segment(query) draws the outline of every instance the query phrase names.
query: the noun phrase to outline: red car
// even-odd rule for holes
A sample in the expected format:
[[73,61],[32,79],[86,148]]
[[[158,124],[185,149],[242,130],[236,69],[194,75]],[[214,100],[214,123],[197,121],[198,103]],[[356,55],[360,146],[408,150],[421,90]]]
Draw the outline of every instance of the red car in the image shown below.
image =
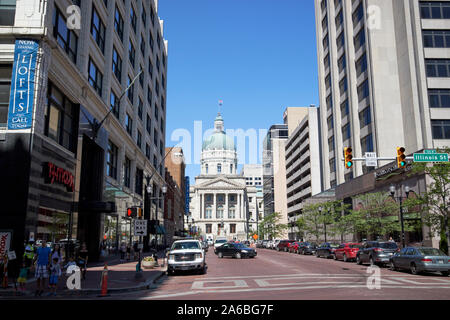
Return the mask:
[[281,240],[278,244],[276,248],[277,251],[283,251],[287,252],[288,250],[288,245],[294,242],[294,240]]
[[341,259],[345,262],[349,261],[350,260],[356,260],[356,255],[359,250],[362,247],[361,243],[343,243],[336,249],[334,257],[335,260],[341,260]]
[[288,245],[288,251],[291,253],[297,253],[298,255],[299,250],[299,246],[303,243],[301,242],[293,242]]

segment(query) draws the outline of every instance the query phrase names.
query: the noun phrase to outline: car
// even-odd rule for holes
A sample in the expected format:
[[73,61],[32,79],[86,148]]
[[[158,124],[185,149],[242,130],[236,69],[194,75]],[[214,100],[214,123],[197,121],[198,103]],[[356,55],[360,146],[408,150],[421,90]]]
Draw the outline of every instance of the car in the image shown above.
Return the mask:
[[227,239],[223,237],[217,237],[214,243],[214,252],[217,253],[217,248],[226,243],[227,243]]
[[289,243],[290,244],[294,242],[294,240],[281,240],[278,244],[276,248],[277,251],[283,251],[287,252],[288,250]]
[[271,249],[276,250],[278,245],[281,240],[275,239],[277,240],[273,240],[271,245]]
[[208,251],[208,247],[209,247],[208,243],[206,241],[202,241],[201,243],[202,245],[202,249],[206,252]]
[[260,247],[262,248],[266,248],[267,243],[268,241],[267,240],[263,240],[262,242],[261,240]]
[[248,247],[251,245],[250,241],[246,240],[241,242],[242,243]]
[[273,241],[269,240],[268,242],[267,240],[266,247],[267,249],[271,249],[272,247]]
[[395,242],[387,241],[365,241],[357,253],[356,259],[356,263],[360,265],[365,263],[369,263],[371,265],[382,265],[390,263],[390,257],[400,250]]
[[238,259],[245,258],[254,258],[257,254],[255,250],[253,249],[248,247],[242,243],[238,243],[228,242],[217,248],[216,253],[217,254],[219,258],[228,257],[226,256],[233,257]]
[[297,242],[293,242],[289,244],[289,252],[292,253],[297,253],[298,255],[299,251],[298,252],[300,245],[301,247],[302,242],[298,242],[296,241]]
[[329,258],[333,258],[334,256],[335,251],[339,246],[339,244],[335,243],[325,242],[318,247],[315,254],[317,258],[322,257]]
[[400,269],[408,270],[415,275],[425,272],[439,272],[444,276],[449,276],[450,270],[450,257],[438,249],[429,247],[405,247],[390,257],[390,266],[391,270],[402,270]]
[[356,256],[358,251],[361,246],[361,243],[342,243],[335,251],[334,256],[335,260],[341,260],[341,259],[345,262],[356,260]]
[[172,245],[168,253],[167,268],[167,274],[172,275],[178,271],[196,271],[201,274],[205,274],[207,272],[206,257],[205,253],[199,240],[176,240]]
[[317,247],[318,247],[316,243],[312,242],[303,242],[299,247],[299,254],[308,255],[306,254],[314,255],[316,252]]

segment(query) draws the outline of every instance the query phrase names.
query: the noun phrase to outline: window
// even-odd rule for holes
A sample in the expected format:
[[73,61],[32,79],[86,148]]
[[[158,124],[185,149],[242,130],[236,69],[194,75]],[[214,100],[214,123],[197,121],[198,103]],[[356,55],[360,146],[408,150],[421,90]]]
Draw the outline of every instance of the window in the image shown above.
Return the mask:
[[62,146],[75,154],[76,151],[78,136],[78,120],[79,106],[70,101],[59,89],[50,82],[49,82],[47,99],[48,99],[45,111],[45,128],[44,134],[55,141]]
[[157,40],[158,48],[161,49],[161,38],[159,32],[157,34]]
[[231,234],[235,234],[236,232],[236,224],[230,224],[230,232]]
[[223,206],[219,206],[216,211],[216,217],[217,219],[221,219],[223,218],[223,214],[224,210],[223,211]]
[[354,41],[355,52],[357,52],[365,43],[365,30],[363,27],[360,32],[355,36]]
[[330,62],[329,55],[328,53],[324,59],[325,70],[326,68],[327,70],[330,66]]
[[140,49],[143,57],[144,55],[145,57],[145,45],[146,47],[145,41],[143,35],[141,35]]
[[331,153],[335,150],[335,146],[334,137],[330,137],[328,140],[329,152]]
[[146,11],[143,5],[142,7],[142,11],[141,16],[144,27],[146,27],[147,18]]
[[339,73],[340,73],[345,70],[346,66],[346,57],[344,53],[338,61]]
[[158,133],[155,127],[154,132],[154,143],[157,148],[158,145]]
[[331,87],[331,77],[329,74],[325,79],[326,90],[329,90]]
[[154,11],[152,5],[151,8],[150,15],[153,26],[155,21],[155,16]]
[[337,43],[337,50],[339,51],[345,44],[345,39],[344,32],[341,32],[341,33],[337,39],[336,41]]
[[350,124],[346,124],[343,128],[342,126],[342,131],[343,141],[344,141],[348,139],[350,139],[351,135],[351,131]]
[[3,26],[14,26],[15,21],[16,1],[17,0],[4,0],[0,1],[0,25]]
[[112,69],[113,73],[119,82],[120,83],[121,82],[122,68],[122,60],[115,47],[113,47],[112,62]]
[[[143,90],[144,82],[144,74],[145,76],[144,72],[141,72],[139,76],[139,80],[140,86]],[[141,66],[140,70],[143,71],[143,67]]]
[[450,120],[433,120],[431,121],[432,127],[432,131],[433,139],[450,139]]
[[160,70],[160,61],[158,55],[156,58],[156,64],[158,72],[159,74]]
[[333,107],[332,98],[331,93],[326,99],[327,110],[331,110]]
[[[127,92],[127,96],[131,103],[132,105],[134,102],[134,82],[133,85],[129,88]],[[132,80],[129,75],[127,79],[127,88],[129,87],[132,81]]]
[[328,49],[329,45],[329,40],[328,33],[324,38],[322,42],[324,51],[327,49]]
[[150,77],[151,80],[153,77],[153,66],[151,60],[149,60],[148,70]]
[[230,164],[230,174],[234,173],[233,172],[233,164]]
[[208,174],[209,168],[207,163],[205,166],[205,170],[206,174]]
[[146,143],[146,150],[145,148],[146,152],[146,157],[149,161],[151,158],[151,150],[150,145]]
[[367,152],[374,152],[373,141],[372,133],[361,139],[361,146],[362,154],[364,154]]
[[332,114],[328,117],[327,122],[328,130],[330,130],[334,128],[333,118],[333,114]]
[[98,68],[92,60],[90,57],[89,62],[88,76],[89,82],[94,89],[99,95],[100,96],[102,96],[102,86],[103,76],[101,72],[100,72]]
[[125,157],[123,168],[124,176],[124,183],[125,187],[130,188],[131,184],[131,160],[127,157]]
[[11,84],[12,64],[2,64],[0,67],[0,127],[7,127],[8,116],[9,108],[10,88]]
[[364,16],[364,12],[363,3],[361,2],[360,4],[354,12],[352,16],[353,24],[355,26],[362,20]]
[[425,61],[426,67],[427,77],[450,77],[450,60],[446,59],[426,59]]
[[212,217],[212,210],[209,206],[207,209],[206,207],[205,214],[205,219],[211,219]]
[[150,32],[149,38],[149,42],[152,53],[154,49],[154,40],[152,35]]
[[329,160],[330,172],[331,173],[337,172],[336,171],[336,163],[335,158],[333,158]]
[[135,181],[135,193],[142,195],[143,191],[143,180],[144,176],[143,171],[142,169],[136,168]]
[[347,78],[345,77],[340,81],[339,85],[340,91],[340,95],[342,95],[347,92]]
[[358,92],[358,98],[359,102],[360,102],[369,96],[369,86],[367,78],[358,88],[357,90]]
[[138,116],[140,120],[143,120],[143,102],[141,98],[139,98],[138,109]]
[[206,224],[205,226],[206,232],[205,230],[206,234],[208,234],[212,233],[212,224]]
[[123,42],[123,35],[124,25],[124,21],[117,7],[117,5],[115,9],[114,23],[114,27],[117,34],[120,40]]
[[356,69],[357,77],[358,77],[367,70],[367,62],[366,53],[364,53],[361,57],[356,63]]
[[338,30],[343,23],[343,10],[340,10],[340,11],[336,17],[335,21],[336,25],[336,30]]
[[221,173],[222,172],[222,168],[221,164],[218,164],[217,167],[217,173]]
[[156,80],[155,90],[156,92],[156,96],[159,97],[159,88],[160,88],[158,80]]
[[429,89],[428,92],[430,108],[450,108],[450,89],[439,89],[435,90]]
[[137,141],[137,145],[140,149],[142,146],[142,135],[140,131],[138,129],[137,131],[137,138],[136,143]]
[[341,109],[341,117],[344,117],[349,114],[349,103],[348,99],[346,100],[342,103],[340,107]]
[[131,5],[130,8],[130,19],[132,28],[134,32],[135,33],[136,33],[137,23],[137,18],[133,5]]
[[135,49],[132,43],[131,38],[129,41],[129,51],[128,49],[129,55],[129,60],[131,64],[133,67],[134,69],[135,63]]
[[61,48],[68,54],[73,63],[76,63],[78,37],[73,31],[68,29],[66,24],[66,20],[59,9],[56,6],[53,18],[53,35]]
[[112,110],[112,112],[119,121],[120,119],[120,107],[119,100],[113,91],[111,89],[110,98],[110,107]]
[[371,123],[371,117],[370,106],[367,107],[359,113],[360,128],[363,128]]
[[105,43],[105,26],[100,18],[96,9],[94,5],[92,11],[91,26],[91,33],[94,39],[101,50],[103,54],[104,53]]
[[150,87],[148,87],[147,96],[147,100],[149,104],[150,108],[151,107],[152,101],[152,92]]
[[450,30],[423,30],[423,37],[424,47],[429,48],[450,48]]
[[322,21],[322,31],[325,33],[328,27],[328,21],[327,16],[326,14]]
[[115,179],[117,179],[117,166],[118,152],[118,148],[115,144],[110,141],[108,141],[107,161],[107,165],[106,169],[107,171],[107,175]]
[[158,113],[158,107],[155,103],[155,116],[157,123],[159,118]]
[[351,180],[352,178],[353,180],[353,172],[348,172],[350,173],[345,174],[344,178],[346,182]]
[[150,114],[147,114],[146,129],[149,135],[151,135],[151,127],[152,129],[151,123],[151,119],[149,115]]
[[125,127],[127,132],[132,136],[132,118],[128,115],[130,114],[126,113],[125,118]]
[[420,2],[421,18],[424,19],[450,19],[450,3],[448,2],[441,2],[434,1],[430,2]]

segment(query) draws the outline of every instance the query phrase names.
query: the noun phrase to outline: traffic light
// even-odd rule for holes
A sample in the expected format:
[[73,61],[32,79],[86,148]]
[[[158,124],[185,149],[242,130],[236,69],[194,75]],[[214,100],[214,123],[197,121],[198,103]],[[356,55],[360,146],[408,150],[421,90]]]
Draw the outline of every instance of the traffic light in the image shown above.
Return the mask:
[[345,147],[344,149],[345,167],[347,169],[351,168],[353,165],[353,163],[352,158],[353,160],[352,153],[352,148],[350,147]]
[[136,218],[137,216],[137,208],[128,208],[127,211],[127,217],[132,218]]
[[137,208],[137,216],[140,218],[144,217],[143,216],[143,212],[142,208]]
[[403,147],[397,147],[397,162],[398,168],[404,168],[406,165],[406,157],[404,153],[405,153],[405,148]]

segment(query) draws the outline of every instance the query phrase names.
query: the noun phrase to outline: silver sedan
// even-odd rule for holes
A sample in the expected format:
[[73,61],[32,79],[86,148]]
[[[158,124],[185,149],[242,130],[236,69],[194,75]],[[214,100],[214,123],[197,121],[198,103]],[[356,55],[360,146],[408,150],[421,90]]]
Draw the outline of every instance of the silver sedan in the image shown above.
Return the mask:
[[441,275],[448,276],[450,271],[450,257],[438,249],[427,247],[406,247],[394,255],[390,259],[390,269],[395,270],[404,269],[408,270],[413,274],[418,274],[422,272],[441,272]]

